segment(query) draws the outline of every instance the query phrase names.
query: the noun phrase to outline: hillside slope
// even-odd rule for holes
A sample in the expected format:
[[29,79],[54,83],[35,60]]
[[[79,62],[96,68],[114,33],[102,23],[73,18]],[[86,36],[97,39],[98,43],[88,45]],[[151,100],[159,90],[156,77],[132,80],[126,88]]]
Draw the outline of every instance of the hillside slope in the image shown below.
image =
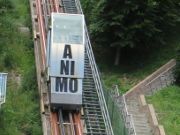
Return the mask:
[[28,135],[42,135],[39,109],[39,100],[37,87],[36,80],[35,66],[33,52],[33,43],[31,37],[30,26],[31,26],[30,22],[30,18],[29,5],[28,1],[20,0],[0,0],[0,72],[8,72],[8,77],[7,94],[6,103],[2,107],[0,111],[0,134],[3,135],[23,135],[21,134]]

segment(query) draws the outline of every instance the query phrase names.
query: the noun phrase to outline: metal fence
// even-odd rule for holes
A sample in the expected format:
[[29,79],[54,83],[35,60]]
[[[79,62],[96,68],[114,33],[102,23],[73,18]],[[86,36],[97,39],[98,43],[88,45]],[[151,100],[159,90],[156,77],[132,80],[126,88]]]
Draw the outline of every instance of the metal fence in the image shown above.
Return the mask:
[[122,96],[118,93],[117,92],[117,86],[111,90],[104,89],[104,91],[107,107],[108,108],[111,121],[111,123],[114,133],[114,135],[129,135],[127,125],[125,123],[127,122],[125,122],[128,117],[126,119],[123,114],[124,110],[123,112]]
[[[125,108],[123,102],[124,101],[125,103],[125,100],[119,100],[120,97],[119,94],[113,92],[117,91],[117,87],[116,86],[114,90],[108,90],[104,88],[103,88],[101,79],[100,78],[99,73],[100,73],[96,65],[92,49],[88,33],[87,28],[85,25],[86,33],[86,46],[88,57],[89,57],[92,70],[93,74],[93,78],[95,79],[95,83],[96,85],[97,91],[101,105],[102,112],[105,120],[106,120],[106,126],[108,133],[108,135],[112,134],[117,135],[134,135],[136,134],[131,134],[131,131],[135,132],[131,126],[132,126],[131,116],[129,119],[129,115],[124,115],[123,112],[125,112],[125,114],[128,114],[127,109],[128,108],[124,109]],[[79,0],[75,0],[77,7],[79,13],[83,13],[80,2]]]

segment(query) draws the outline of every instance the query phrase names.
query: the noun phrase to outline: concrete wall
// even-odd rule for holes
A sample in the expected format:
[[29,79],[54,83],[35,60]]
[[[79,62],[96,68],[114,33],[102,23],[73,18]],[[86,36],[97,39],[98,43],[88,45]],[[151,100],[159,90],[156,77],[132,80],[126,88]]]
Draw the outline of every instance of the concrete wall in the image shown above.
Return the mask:
[[153,73],[147,77],[142,81],[132,88],[127,92],[126,91],[125,96],[129,98],[132,97],[140,95],[140,94],[151,95],[156,91],[169,85],[173,83],[174,82],[174,78],[173,71],[175,67],[176,63],[177,62],[173,59],[166,64],[161,67]]

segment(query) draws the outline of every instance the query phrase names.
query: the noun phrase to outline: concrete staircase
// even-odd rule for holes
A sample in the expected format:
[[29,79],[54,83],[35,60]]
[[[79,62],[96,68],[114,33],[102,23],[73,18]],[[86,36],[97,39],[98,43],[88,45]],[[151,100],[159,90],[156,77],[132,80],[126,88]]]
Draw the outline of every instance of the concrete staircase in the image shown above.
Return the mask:
[[146,102],[145,95],[152,95],[157,91],[173,83],[174,81],[174,76],[173,72],[176,65],[176,60],[172,59],[164,65],[147,77],[132,88],[124,94],[125,98],[125,101],[127,105],[127,111],[129,115],[132,115],[132,120],[130,118],[130,121],[132,121],[134,130],[135,130],[135,134],[132,135],[165,135],[165,132],[163,126],[158,124],[158,120],[156,116],[156,113],[152,104],[147,104]]
[[132,114],[132,116],[134,124],[136,135],[153,135],[152,128],[149,123],[148,121],[148,117],[145,112],[141,111],[142,110],[139,102],[138,99],[133,98],[135,99],[130,99],[126,100],[127,106],[127,107],[129,114]]

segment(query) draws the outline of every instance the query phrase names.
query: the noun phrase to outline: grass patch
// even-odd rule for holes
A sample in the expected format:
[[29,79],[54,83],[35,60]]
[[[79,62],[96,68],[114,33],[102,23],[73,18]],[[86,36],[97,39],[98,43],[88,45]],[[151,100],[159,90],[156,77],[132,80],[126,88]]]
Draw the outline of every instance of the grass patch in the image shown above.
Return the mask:
[[159,68],[161,66],[170,60],[170,59],[175,58],[176,54],[177,46],[179,46],[180,44],[179,40],[175,42],[172,42],[162,48],[156,49],[149,54],[149,56],[146,56],[148,58],[145,58],[145,56],[131,56],[133,58],[128,58],[122,62],[117,67],[111,64],[112,65],[103,64],[99,62],[98,66],[99,66],[101,73],[102,80],[103,80],[106,87],[110,88],[114,85],[118,85],[121,92],[125,92],[127,91],[139,82]]
[[36,80],[36,76],[33,49],[33,43],[30,34],[24,33],[18,29],[21,27],[31,27],[29,9],[29,0],[0,0],[1,3],[0,8],[0,72],[8,72],[7,97],[6,102],[2,107],[0,111],[0,135],[41,135],[42,133],[40,117],[39,104],[39,100]]
[[166,134],[169,135],[180,135],[180,129],[179,131],[180,123],[180,87],[176,86],[172,86],[165,88],[154,95],[150,97],[147,97],[148,103],[150,103],[154,105],[155,109],[156,112],[158,117],[159,123],[163,125],[165,129]]

